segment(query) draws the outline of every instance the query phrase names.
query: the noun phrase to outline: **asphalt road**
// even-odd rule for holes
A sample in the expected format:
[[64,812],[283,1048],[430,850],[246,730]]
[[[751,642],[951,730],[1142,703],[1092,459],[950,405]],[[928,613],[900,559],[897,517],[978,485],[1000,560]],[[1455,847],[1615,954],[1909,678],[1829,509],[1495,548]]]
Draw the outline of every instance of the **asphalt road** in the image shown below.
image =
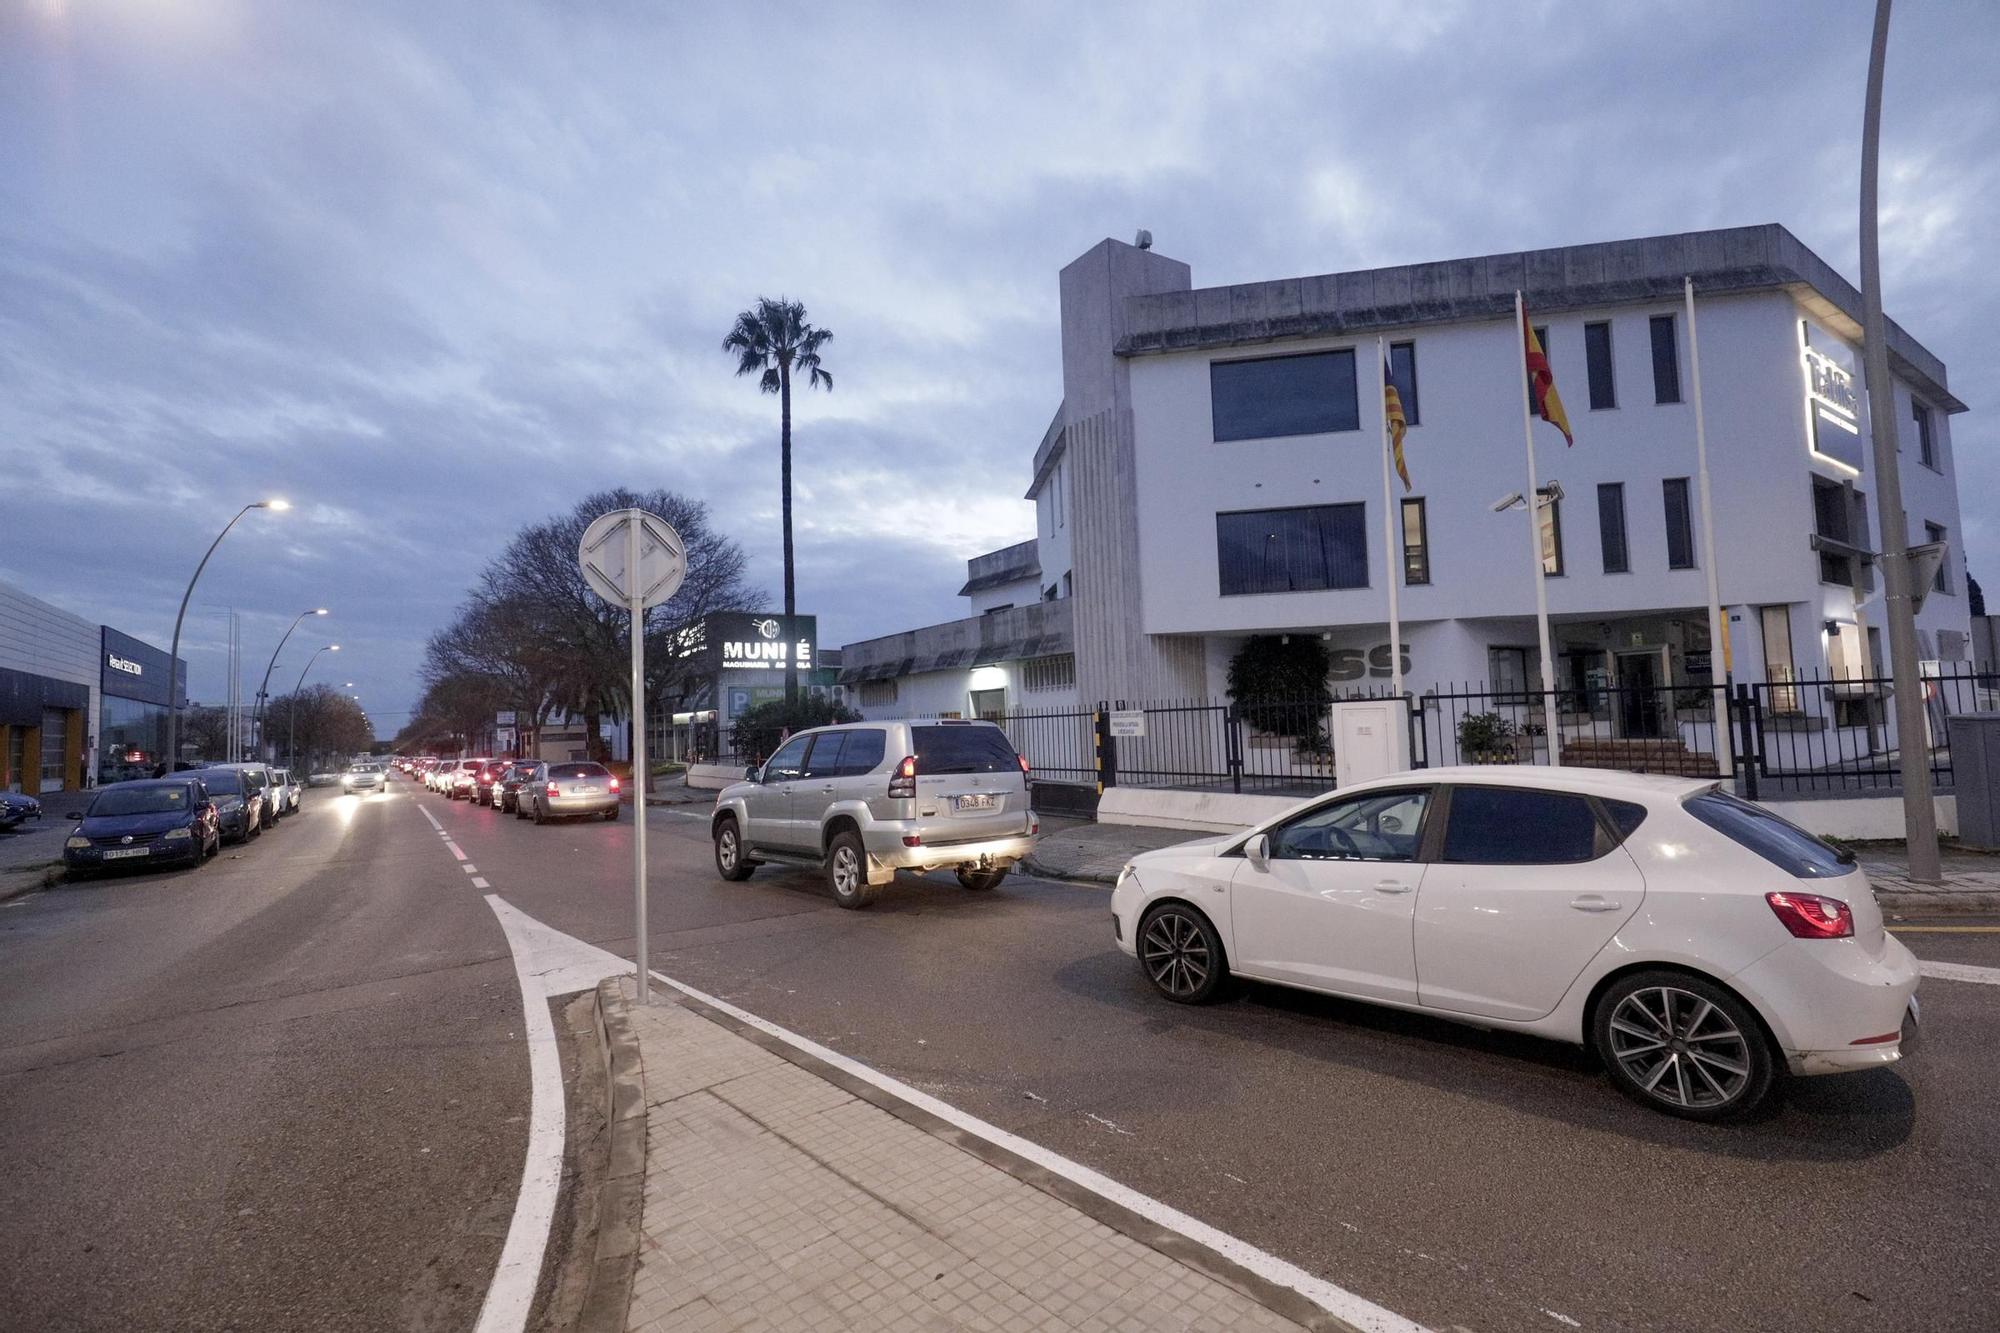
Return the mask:
[[[838,910],[813,874],[766,867],[741,885],[713,874],[703,811],[655,811],[649,907],[653,966],[1077,1159],[1429,1326],[1506,1330],[1612,1329],[1988,1329],[2000,1299],[2000,1122],[1992,1054],[2000,987],[1927,980],[1923,1047],[1896,1069],[1797,1083],[1778,1111],[1751,1125],[1713,1128],[1672,1121],[1626,1102],[1569,1048],[1266,987],[1218,1007],[1193,1011],[1158,1001],[1109,938],[1107,890],[1013,878],[993,894],[966,893],[947,876],[901,879],[866,913]],[[422,797],[502,895],[545,923],[630,957],[629,824],[533,826],[485,810]],[[1919,955],[2000,967],[2000,934],[1908,934]]]
[[440,850],[407,791],[365,800],[309,791],[304,809],[246,848],[229,848],[202,870],[105,878],[0,904],[0,1327],[11,1329],[362,1329],[470,1327],[499,1253],[521,1174],[528,1086],[516,976],[494,914]]
[[[2000,987],[1927,980],[1923,1047],[1896,1069],[1798,1084],[1782,1108],[1750,1126],[1710,1129],[1664,1119],[1625,1102],[1567,1048],[1266,988],[1203,1011],[1160,1003],[1109,939],[1107,890],[1013,878],[996,893],[968,894],[946,876],[901,879],[866,913],[837,910],[814,875],[768,867],[742,885],[715,877],[700,809],[652,811],[651,943],[654,966],[1075,1158],[1416,1320],[1478,1329],[1986,1329],[2000,1300],[1999,1131],[1991,1051]],[[537,826],[398,784],[391,798],[325,801],[236,860],[187,876],[57,890],[0,910],[0,1256],[0,1325],[38,1327],[469,1327],[518,1185],[526,1073],[512,973],[493,917],[415,806],[428,808],[501,897],[546,925],[631,956],[630,820]],[[2000,933],[1908,934],[1924,957],[2000,967]]]

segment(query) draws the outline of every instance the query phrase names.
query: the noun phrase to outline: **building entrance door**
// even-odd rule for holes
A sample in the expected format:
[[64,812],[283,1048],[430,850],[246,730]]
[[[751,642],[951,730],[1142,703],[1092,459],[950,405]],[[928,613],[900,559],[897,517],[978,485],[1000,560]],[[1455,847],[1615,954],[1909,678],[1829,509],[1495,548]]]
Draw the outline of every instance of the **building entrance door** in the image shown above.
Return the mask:
[[57,710],[44,710],[40,735],[40,792],[62,791],[65,786],[65,743],[67,731],[67,713]]
[[1662,706],[1662,687],[1666,682],[1664,648],[1618,653],[1617,658],[1618,707],[1621,734],[1628,738],[1660,738],[1663,734],[1665,711]]

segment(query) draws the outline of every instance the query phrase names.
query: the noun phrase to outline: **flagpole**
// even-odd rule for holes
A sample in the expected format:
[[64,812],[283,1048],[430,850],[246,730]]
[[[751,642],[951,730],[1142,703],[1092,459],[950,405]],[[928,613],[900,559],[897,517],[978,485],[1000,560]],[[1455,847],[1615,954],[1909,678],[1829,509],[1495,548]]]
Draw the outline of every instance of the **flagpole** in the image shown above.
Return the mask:
[[[1527,482],[1525,500],[1528,517],[1528,539],[1534,571],[1544,718],[1551,765],[1559,764],[1560,736],[1554,685],[1553,659],[1542,549],[1539,510],[1540,497],[1536,469],[1532,427],[1533,411],[1524,365],[1518,372],[1522,389]],[[1514,332],[1517,348],[1524,348],[1526,324],[1523,295],[1517,289]],[[1521,353],[1517,351],[1516,360],[1521,360]]]
[[1719,774],[1726,778],[1733,775],[1733,743],[1729,740],[1728,715],[1729,679],[1733,666],[1726,621],[1721,609],[1710,479],[1705,440],[1705,422],[1692,279],[1687,276],[1684,285],[1696,436],[1699,495],[1707,587],[1715,748]]
[[[1385,568],[1388,590],[1389,643],[1392,661],[1391,671],[1393,692],[1399,699],[1405,694],[1401,661],[1399,590],[1402,574],[1398,535],[1400,512],[1394,501],[1391,480],[1391,455],[1386,390],[1380,396],[1381,461],[1385,548]],[[1385,338],[1378,334],[1377,365],[1387,368]]]

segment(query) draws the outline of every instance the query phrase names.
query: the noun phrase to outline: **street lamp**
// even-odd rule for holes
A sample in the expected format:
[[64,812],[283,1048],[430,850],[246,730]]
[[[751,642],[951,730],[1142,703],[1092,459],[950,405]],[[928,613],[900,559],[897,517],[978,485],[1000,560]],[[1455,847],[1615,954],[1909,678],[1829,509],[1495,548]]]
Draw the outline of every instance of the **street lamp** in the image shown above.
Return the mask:
[[326,608],[313,608],[299,613],[280,640],[271,658],[257,696],[256,734],[260,750],[264,739],[263,723],[269,679],[278,657],[289,637],[307,615],[326,616],[330,611]]
[[341,647],[337,644],[329,644],[315,650],[300,673],[288,710],[288,740],[287,751],[288,767],[296,767],[296,755],[295,751],[297,695],[302,687],[305,676],[321,653],[330,651],[337,652]]
[[192,576],[182,598],[175,622],[169,661],[169,708],[165,762],[167,774],[175,773],[178,756],[178,717],[180,686],[178,678],[178,650],[186,608],[196,583],[213,553],[223,539],[241,518],[253,509],[286,510],[291,507],[288,501],[281,499],[267,499],[246,505],[229,521],[211,544]]

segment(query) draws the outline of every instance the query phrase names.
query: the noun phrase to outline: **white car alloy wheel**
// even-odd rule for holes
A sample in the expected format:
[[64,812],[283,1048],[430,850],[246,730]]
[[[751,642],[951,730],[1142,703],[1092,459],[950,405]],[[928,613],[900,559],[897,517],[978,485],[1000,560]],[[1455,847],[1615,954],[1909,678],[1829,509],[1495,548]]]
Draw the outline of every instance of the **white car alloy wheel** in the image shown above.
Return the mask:
[[1599,1047],[1615,1082],[1629,1095],[1668,1113],[1695,1119],[1723,1119],[1749,1110],[1763,1100],[1773,1077],[1773,1063],[1760,1029],[1740,1001],[1705,979],[1656,971],[1627,978],[1613,986],[1600,1004]]
[[1140,925],[1137,951],[1146,976],[1163,996],[1178,1003],[1197,1004],[1214,997],[1226,974],[1219,937],[1210,923],[1195,909],[1171,902],[1148,913]]

